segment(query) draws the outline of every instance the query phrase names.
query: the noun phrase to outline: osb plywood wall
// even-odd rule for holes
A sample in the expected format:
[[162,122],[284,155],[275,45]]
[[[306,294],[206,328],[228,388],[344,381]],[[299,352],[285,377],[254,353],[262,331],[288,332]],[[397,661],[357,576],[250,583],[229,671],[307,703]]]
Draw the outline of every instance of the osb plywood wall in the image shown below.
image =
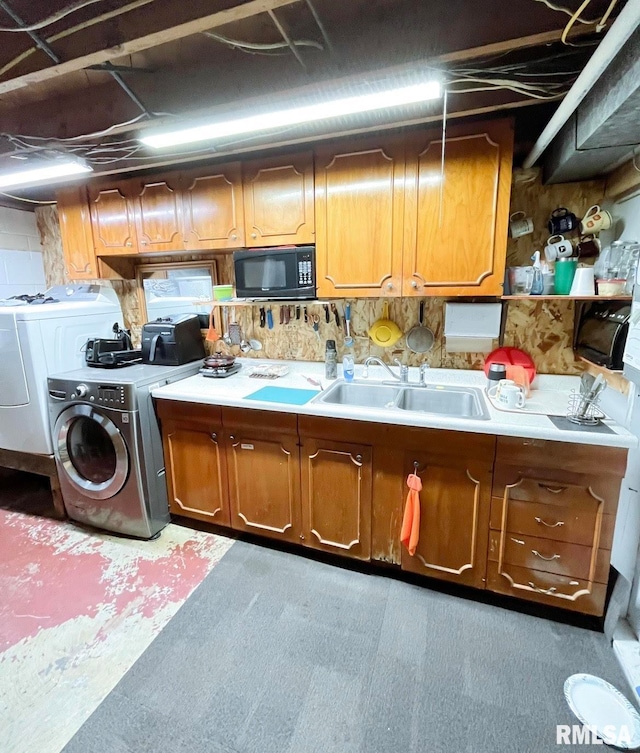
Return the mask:
[[[572,301],[533,301],[512,302],[504,308],[506,318],[504,344],[522,348],[531,354],[540,373],[565,374],[579,373],[580,369],[571,349],[574,311]],[[352,301],[352,331],[356,361],[361,363],[368,355],[376,355],[391,363],[395,357],[412,366],[428,362],[433,367],[482,369],[485,354],[471,353],[447,353],[444,346],[444,321],[445,299],[429,297],[426,301],[425,323],[434,333],[434,347],[427,355],[414,354],[407,350],[404,336],[392,349],[382,349],[374,345],[367,336],[367,330],[382,313],[382,301],[377,299],[361,299]],[[236,308],[237,321],[246,337],[254,337],[263,343],[262,351],[249,353],[253,357],[274,359],[323,360],[326,339],[336,339],[340,358],[344,353],[344,326],[338,329],[332,316],[327,325],[323,306],[310,306],[307,311],[320,317],[319,338],[308,323],[293,320],[289,325],[280,325],[280,308],[272,305],[274,329],[259,328],[259,307]],[[42,241],[47,285],[67,283],[56,207],[42,207],[35,210]],[[121,303],[125,323],[137,340],[144,318],[140,310],[136,280],[101,281],[115,288]],[[390,299],[390,316],[406,334],[419,320],[419,299]],[[174,257],[152,257],[156,262],[217,259],[219,282],[232,281],[231,257],[227,254],[203,254]],[[555,193],[560,187],[541,188],[538,182],[538,190],[549,193],[544,202],[552,209],[540,211],[540,222],[558,204]],[[584,184],[575,184],[580,200],[588,202],[595,188],[583,189]],[[565,186],[565,193],[560,192],[560,201],[573,208],[570,197],[573,186]],[[335,300],[342,321],[345,301]],[[216,345],[206,344],[209,349],[230,350],[220,342]],[[533,184],[524,184],[521,189],[528,196]],[[519,250],[524,254],[524,242],[517,241]],[[518,196],[518,206],[526,207]]]

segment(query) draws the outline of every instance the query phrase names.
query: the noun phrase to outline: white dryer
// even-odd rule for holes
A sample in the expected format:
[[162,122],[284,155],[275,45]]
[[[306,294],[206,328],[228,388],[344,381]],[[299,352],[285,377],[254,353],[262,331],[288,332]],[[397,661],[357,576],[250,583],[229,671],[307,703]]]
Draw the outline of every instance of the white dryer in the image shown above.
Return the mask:
[[90,337],[111,337],[113,324],[123,325],[121,308],[115,290],[103,286],[90,284],[70,284],[51,288],[42,296],[30,301],[3,301],[0,307],[0,449],[50,456],[53,452],[48,416],[47,378],[50,374],[79,368],[84,365],[84,345]]

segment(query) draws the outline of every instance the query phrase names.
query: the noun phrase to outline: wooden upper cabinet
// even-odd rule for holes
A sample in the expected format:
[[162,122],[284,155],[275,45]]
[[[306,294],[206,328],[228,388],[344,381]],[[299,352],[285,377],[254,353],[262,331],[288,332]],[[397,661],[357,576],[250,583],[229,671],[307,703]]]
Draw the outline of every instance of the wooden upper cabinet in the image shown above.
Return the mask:
[[368,446],[310,438],[303,438],[301,454],[302,472],[302,517],[304,544],[309,547],[363,560],[369,560],[371,551],[372,458],[372,449]]
[[246,240],[247,247],[315,243],[313,153],[309,153],[246,163],[243,167],[243,188]]
[[98,275],[96,260],[91,232],[91,224],[87,199],[86,187],[79,186],[60,190],[57,195],[58,212],[66,271],[70,280],[96,279]]
[[138,247],[134,214],[134,205],[130,197],[131,181],[109,186],[89,186],[89,206],[94,247],[96,255],[124,255],[138,252]]
[[233,163],[216,168],[211,167],[201,173],[186,172],[181,175],[184,225],[184,240],[187,249],[231,249],[244,247],[244,217],[240,163]]
[[318,296],[366,297],[401,294],[404,194],[404,139],[369,139],[352,142],[344,147],[322,147],[316,153],[316,244]]
[[505,268],[513,150],[513,128],[511,122],[505,120],[449,128],[445,142],[444,173],[442,173],[442,139],[440,131],[430,131],[409,137],[407,143],[407,163],[403,295],[461,295],[501,295]]
[[133,201],[138,243],[140,252],[183,250],[185,245],[183,228],[182,205],[177,174],[172,177],[159,177],[139,183],[139,189]]

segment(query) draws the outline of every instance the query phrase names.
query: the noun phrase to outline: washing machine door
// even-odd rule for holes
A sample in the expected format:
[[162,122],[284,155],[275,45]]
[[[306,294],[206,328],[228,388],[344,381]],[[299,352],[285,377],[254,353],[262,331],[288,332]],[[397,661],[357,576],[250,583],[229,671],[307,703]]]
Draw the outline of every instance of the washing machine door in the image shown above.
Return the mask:
[[54,431],[55,455],[61,465],[69,483],[86,497],[101,500],[107,499],[118,493],[126,482],[129,472],[130,460],[125,439],[116,424],[101,410],[85,404],[77,404],[69,407],[63,411],[57,419]]

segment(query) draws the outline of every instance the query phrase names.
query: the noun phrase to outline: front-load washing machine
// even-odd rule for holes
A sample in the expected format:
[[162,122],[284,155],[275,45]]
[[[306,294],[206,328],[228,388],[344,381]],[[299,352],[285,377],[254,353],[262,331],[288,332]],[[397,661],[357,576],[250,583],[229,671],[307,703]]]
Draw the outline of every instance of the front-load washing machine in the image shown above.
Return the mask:
[[71,519],[97,528],[145,539],[155,536],[170,520],[161,437],[151,395],[153,389],[196,374],[201,365],[200,361],[176,367],[145,365],[132,365],[116,370],[103,370],[89,367],[48,377],[49,414],[54,452],[65,509]]

